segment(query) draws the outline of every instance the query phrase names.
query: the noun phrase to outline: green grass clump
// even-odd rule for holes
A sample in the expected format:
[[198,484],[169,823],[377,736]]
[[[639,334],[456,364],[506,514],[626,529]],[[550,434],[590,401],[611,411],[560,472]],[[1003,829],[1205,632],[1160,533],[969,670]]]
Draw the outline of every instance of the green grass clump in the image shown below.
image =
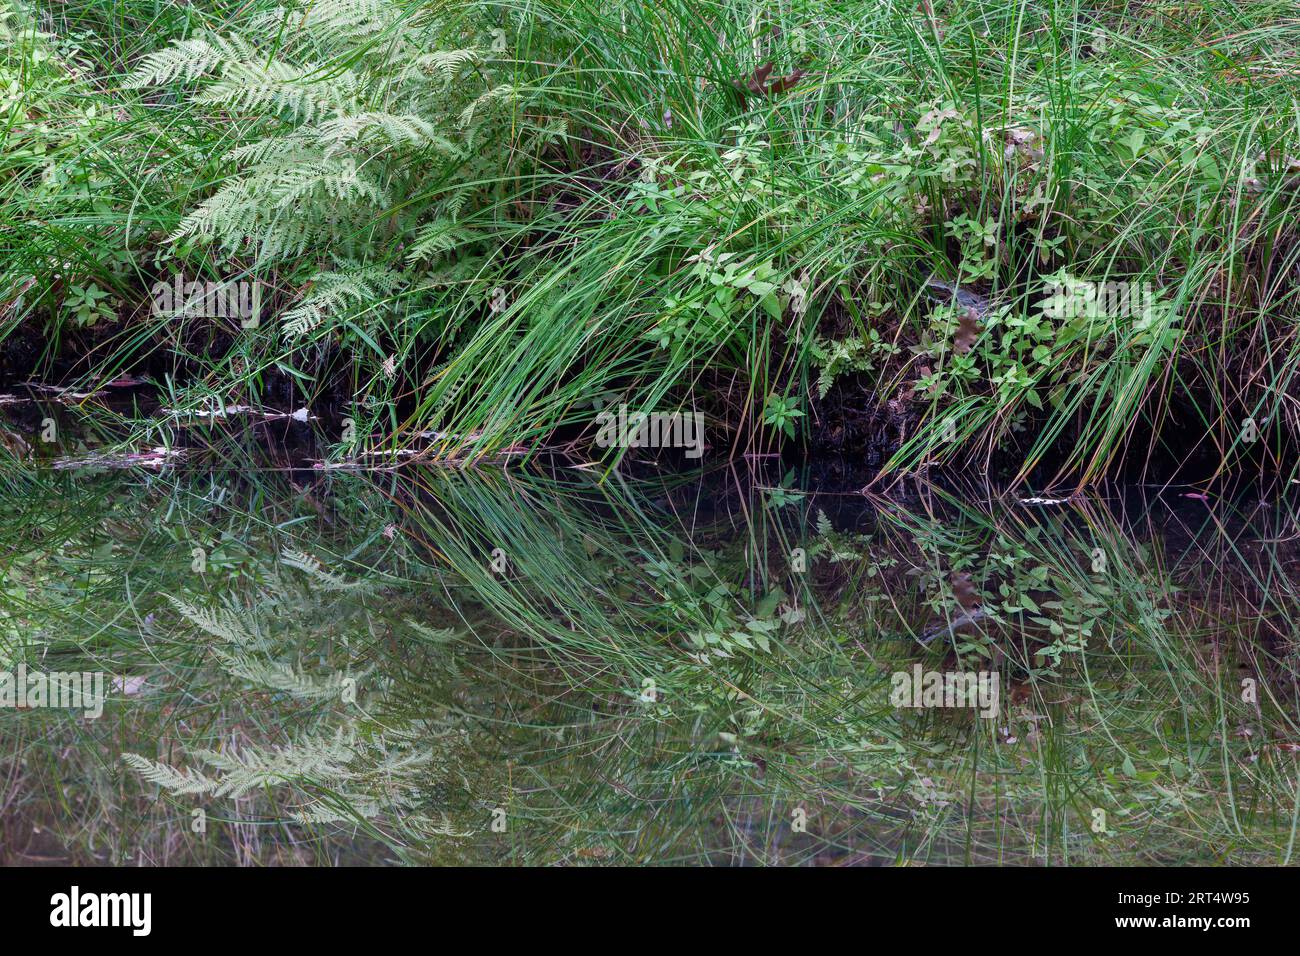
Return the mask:
[[[1090,482],[1166,440],[1169,453],[1282,460],[1295,442],[1298,144],[1294,21],[1288,3],[1206,3],[1192,12],[1145,3],[862,3],[768,7],[748,2],[413,3],[408,0],[326,0],[312,5],[172,8],[139,0],[59,5],[57,16],[11,2],[6,6],[8,117],[0,153],[0,297],[8,330],[37,329],[47,358],[70,357],[87,380],[133,365],[174,378],[194,401],[269,396],[278,382],[308,400],[341,395],[365,442],[388,442],[433,429],[459,458],[594,436],[596,411],[616,398],[638,409],[696,408],[708,416],[713,455],[834,433],[843,410],[887,413],[899,429],[886,470],[1008,456],[1018,476],[1048,462],[1056,474]],[[196,280],[257,282],[264,292],[260,323],[158,313],[149,289],[179,273]],[[1087,289],[1128,282],[1140,309],[1097,308]],[[935,280],[980,297],[974,313],[935,300]]]

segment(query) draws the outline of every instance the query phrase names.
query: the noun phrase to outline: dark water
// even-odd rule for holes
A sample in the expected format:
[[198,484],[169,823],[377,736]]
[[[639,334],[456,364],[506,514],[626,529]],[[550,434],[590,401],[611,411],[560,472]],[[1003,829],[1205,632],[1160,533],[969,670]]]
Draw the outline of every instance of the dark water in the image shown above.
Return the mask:
[[[558,458],[466,468],[327,457],[326,418],[249,410],[184,422],[126,383],[104,398],[22,392],[0,405],[8,452],[0,479],[4,560],[0,602],[0,671],[103,672],[108,690],[100,718],[66,707],[0,707],[0,775],[11,782],[0,835],[6,862],[695,862],[759,864],[1290,862],[1297,814],[1296,583],[1300,536],[1291,488],[1126,485],[1065,497],[956,483],[903,482],[861,493],[870,478],[849,457],[796,466],[763,460],[667,477],[646,466],[608,475]],[[44,420],[55,421],[55,441],[40,440]]]

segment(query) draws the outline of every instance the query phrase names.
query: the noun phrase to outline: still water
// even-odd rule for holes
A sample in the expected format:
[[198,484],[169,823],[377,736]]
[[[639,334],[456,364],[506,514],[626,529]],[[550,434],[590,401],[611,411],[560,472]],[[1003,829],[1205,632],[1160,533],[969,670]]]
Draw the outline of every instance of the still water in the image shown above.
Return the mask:
[[18,400],[6,404],[8,447],[0,479],[0,671],[11,676],[102,674],[102,715],[29,697],[0,706],[0,861],[271,864],[441,862],[883,865],[1291,862],[1297,824],[1297,586],[1300,527],[1291,490],[1128,486],[1064,496],[915,480],[866,492],[850,468],[744,463],[700,474],[609,474],[562,458],[452,468],[391,459],[322,467],[293,416],[206,424],[203,438],[111,451],[59,411],[60,439],[43,449]]

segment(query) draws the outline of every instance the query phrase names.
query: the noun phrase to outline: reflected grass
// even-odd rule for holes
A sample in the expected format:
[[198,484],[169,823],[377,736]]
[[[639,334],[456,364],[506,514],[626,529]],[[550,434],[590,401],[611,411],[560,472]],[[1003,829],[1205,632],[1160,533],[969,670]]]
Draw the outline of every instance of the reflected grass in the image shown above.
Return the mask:
[[[1091,496],[1039,509],[981,490],[914,485],[884,499],[777,488],[761,474],[665,481],[599,476],[552,461],[521,470],[404,469],[376,474],[289,471],[80,474],[5,470],[3,652],[6,666],[104,670],[124,678],[100,722],[49,710],[0,712],[9,862],[56,859],[251,864],[356,862],[813,864],[817,865],[1290,863],[1296,824],[1296,515],[1282,502]],[[968,710],[894,708],[890,675],[918,664],[929,670],[997,670],[1003,694],[998,718],[984,721]],[[920,638],[954,616],[972,591],[986,614],[923,645]],[[205,811],[208,831],[192,832],[194,810]]]

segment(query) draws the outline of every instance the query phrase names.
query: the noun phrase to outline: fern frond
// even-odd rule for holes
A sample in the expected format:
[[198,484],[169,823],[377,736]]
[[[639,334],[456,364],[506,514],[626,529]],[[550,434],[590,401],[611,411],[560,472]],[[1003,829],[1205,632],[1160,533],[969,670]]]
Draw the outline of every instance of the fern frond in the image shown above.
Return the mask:
[[339,671],[324,680],[314,678],[302,673],[288,663],[260,660],[241,654],[231,654],[214,647],[213,652],[227,672],[235,677],[267,689],[287,694],[299,700],[320,700],[339,697],[347,675]]
[[285,209],[306,199],[322,195],[339,202],[367,202],[373,206],[386,207],[391,205],[385,190],[368,175],[362,173],[351,160],[330,160],[310,165],[300,165],[282,172],[271,188],[275,207]]
[[443,91],[447,90],[455,79],[466,69],[480,64],[483,60],[482,53],[473,49],[457,49],[453,50],[430,52],[417,57],[412,66],[426,74],[439,78],[443,81]]
[[444,210],[449,217],[454,220],[458,219],[465,205],[472,195],[472,189],[468,187],[461,187],[452,192],[446,201],[444,206]]
[[441,135],[432,123],[414,114],[396,114],[372,111],[353,116],[340,117],[322,124],[317,131],[318,139],[323,143],[326,157],[335,155],[359,142],[380,140],[393,147],[409,146],[415,148],[432,147],[457,159],[463,155],[461,149]]
[[339,806],[347,806],[347,811],[322,804],[317,804],[304,810],[297,811],[292,814],[295,821],[307,826],[340,823],[356,823],[358,819],[372,819],[381,815],[388,809],[375,800],[348,794],[339,794],[338,799]]
[[448,643],[458,637],[462,632],[454,628],[435,629],[412,619],[405,619],[405,623],[417,634],[434,643],[441,644]]
[[236,35],[222,36],[217,34],[175,41],[169,46],[146,55],[124,84],[125,89],[135,89],[166,83],[178,79],[191,81],[212,72],[220,72],[234,64],[256,57],[255,50],[247,41]]
[[167,594],[167,599],[185,619],[207,633],[229,643],[246,648],[257,648],[266,644],[256,621],[240,612],[231,601],[223,607],[201,607]]
[[320,157],[319,145],[313,129],[307,128],[282,136],[273,136],[236,147],[222,157],[226,162],[239,166],[275,165],[289,167],[299,162],[316,160]]
[[267,64],[234,63],[227,66],[220,81],[211,84],[195,97],[196,102],[216,106],[233,111],[271,113],[309,123],[322,115],[347,105],[348,99],[332,77],[328,83],[312,77],[319,71],[313,66],[300,67],[278,61]]
[[218,788],[218,782],[193,769],[180,770],[133,753],[123,753],[123,760],[146,780],[178,795],[189,794],[212,793]]
[[253,789],[289,782],[308,780],[317,785],[331,786],[355,778],[357,774],[345,767],[356,755],[354,738],[348,731],[341,729],[329,738],[304,738],[286,746],[265,748],[252,747],[241,751],[195,750],[192,756],[225,773],[213,791],[214,795],[238,797]]
[[167,241],[177,243],[189,237],[220,238],[227,247],[234,247],[247,236],[256,233],[263,206],[254,192],[254,183],[240,178],[226,183],[214,194],[202,202],[190,213],[184,217]]
[[401,275],[377,267],[324,273],[315,276],[313,288],[300,303],[283,315],[285,338],[300,336],[320,325],[324,319],[345,309],[349,303],[370,303],[383,298],[401,285]]
[[443,255],[477,240],[483,236],[480,232],[460,225],[447,219],[440,219],[421,228],[407,256],[408,261],[413,262],[434,260]]
[[304,31],[310,35],[335,42],[340,37],[349,38],[366,36],[393,26],[400,19],[401,11],[389,0],[314,0],[299,11],[289,11],[282,7],[267,13],[262,21],[269,25],[279,26],[283,20],[290,31]]
[[523,152],[530,154],[539,152],[547,146],[556,141],[566,140],[568,136],[568,120],[562,117],[555,117],[547,120],[543,125],[536,127],[526,143],[521,148]]
[[350,582],[340,576],[324,570],[320,561],[312,555],[291,549],[286,549],[281,556],[284,564],[303,571],[325,586],[327,590],[353,590],[369,588],[371,583],[364,581]]

